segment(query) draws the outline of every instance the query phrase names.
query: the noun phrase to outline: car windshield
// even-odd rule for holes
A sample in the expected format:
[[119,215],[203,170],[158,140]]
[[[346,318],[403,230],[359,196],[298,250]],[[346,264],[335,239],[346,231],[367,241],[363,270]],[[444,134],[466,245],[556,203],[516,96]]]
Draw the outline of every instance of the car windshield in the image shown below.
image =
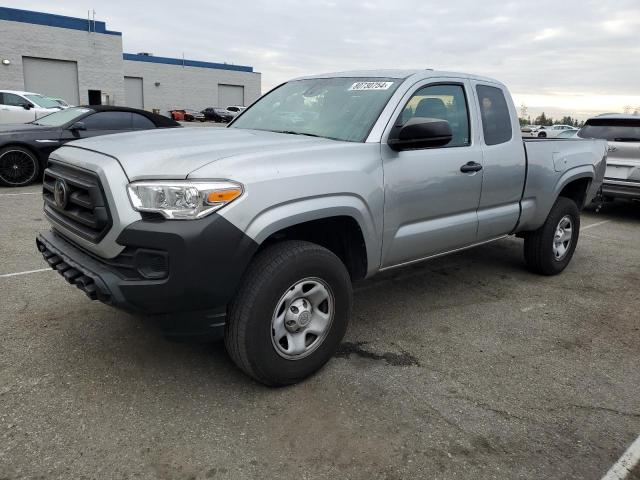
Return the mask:
[[85,114],[91,111],[91,109],[78,107],[72,107],[67,109],[61,110],[42,117],[33,122],[34,124],[48,126],[59,127],[75,120]]
[[385,105],[402,81],[395,78],[360,78],[339,77],[298,80],[286,83],[263,97],[247,110],[229,127],[271,131],[292,134],[315,136],[344,141],[363,142],[366,138]]
[[588,120],[586,125],[578,132],[578,136],[584,138],[589,138],[604,139],[610,141],[617,141],[622,142],[626,141],[633,142],[640,142],[640,118],[636,119],[596,119]]
[[28,94],[24,96],[38,106],[44,108],[58,108],[61,106],[57,102],[50,98],[35,94]]

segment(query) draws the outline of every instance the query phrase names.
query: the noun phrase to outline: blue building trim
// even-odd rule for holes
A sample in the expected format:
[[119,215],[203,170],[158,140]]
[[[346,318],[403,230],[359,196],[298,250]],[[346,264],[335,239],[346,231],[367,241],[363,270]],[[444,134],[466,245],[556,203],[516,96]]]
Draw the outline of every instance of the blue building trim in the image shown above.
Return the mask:
[[221,63],[216,63],[174,58],[153,56],[124,53],[123,58],[124,60],[145,62],[183,66],[216,69],[236,71],[247,72],[253,72],[253,67],[249,66],[236,65]]
[[5,7],[0,7],[0,20],[19,22],[40,25],[99,33],[110,35],[122,36],[121,32],[107,30],[105,22],[72,17],[24,10]]

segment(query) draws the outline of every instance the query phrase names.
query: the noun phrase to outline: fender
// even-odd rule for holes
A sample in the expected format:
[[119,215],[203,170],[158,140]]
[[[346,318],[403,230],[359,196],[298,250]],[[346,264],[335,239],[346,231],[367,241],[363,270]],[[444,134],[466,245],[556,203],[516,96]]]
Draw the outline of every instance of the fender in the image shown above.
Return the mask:
[[[595,177],[595,167],[592,165],[580,165],[567,170],[560,176],[552,187],[544,194],[542,192],[534,197],[525,198],[521,202],[522,210],[520,223],[517,229],[518,232],[535,230],[543,224],[548,216],[550,211],[563,189],[570,183],[576,180],[587,178],[592,181]],[[590,188],[587,197],[588,200],[592,189]]]
[[338,216],[345,216],[353,218],[359,226],[362,232],[366,247],[368,267],[367,276],[369,276],[377,271],[380,265],[381,245],[381,230],[376,225],[375,216],[369,209],[363,199],[353,194],[344,193],[325,196],[309,197],[275,205],[262,211],[249,222],[245,229],[245,234],[253,239],[256,243],[261,244],[271,235],[285,228],[309,221]]
[[587,178],[591,180],[595,179],[596,174],[594,165],[583,165],[581,166],[575,167],[568,170],[559,178],[554,188],[554,193],[553,197],[555,202],[562,190],[570,183],[576,180]]

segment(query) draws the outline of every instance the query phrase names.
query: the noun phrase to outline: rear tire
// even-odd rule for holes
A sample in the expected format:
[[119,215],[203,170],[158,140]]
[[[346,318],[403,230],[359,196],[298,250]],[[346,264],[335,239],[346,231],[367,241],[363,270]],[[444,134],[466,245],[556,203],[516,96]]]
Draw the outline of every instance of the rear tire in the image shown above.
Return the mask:
[[15,187],[25,186],[33,182],[39,177],[41,168],[39,161],[34,153],[24,148],[16,146],[11,146],[0,149],[0,185],[4,186]]
[[349,274],[340,259],[327,249],[312,243],[300,241],[285,241],[267,248],[258,254],[248,268],[241,286],[230,306],[225,329],[225,345],[229,354],[238,367],[254,379],[266,385],[275,387],[289,385],[300,381],[316,372],[333,356],[346,331],[352,308],[352,288]]
[[550,212],[544,224],[537,230],[526,234],[524,240],[524,247],[525,261],[531,270],[542,275],[555,275],[561,273],[570,262],[578,242],[580,225],[580,213],[575,201],[565,197],[559,197]]

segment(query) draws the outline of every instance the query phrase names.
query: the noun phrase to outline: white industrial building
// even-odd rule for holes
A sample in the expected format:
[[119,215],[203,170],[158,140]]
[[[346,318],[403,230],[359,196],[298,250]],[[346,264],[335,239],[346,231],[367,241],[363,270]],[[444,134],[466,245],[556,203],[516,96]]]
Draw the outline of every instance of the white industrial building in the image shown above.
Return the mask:
[[122,33],[108,30],[105,22],[30,11],[0,7],[0,90],[24,90],[64,99],[71,104],[100,104],[123,105],[157,111],[163,114],[173,108],[193,108],[199,110],[210,106],[248,105],[261,95],[261,75],[248,66],[198,61],[154,56],[149,54],[136,54],[122,53]]

